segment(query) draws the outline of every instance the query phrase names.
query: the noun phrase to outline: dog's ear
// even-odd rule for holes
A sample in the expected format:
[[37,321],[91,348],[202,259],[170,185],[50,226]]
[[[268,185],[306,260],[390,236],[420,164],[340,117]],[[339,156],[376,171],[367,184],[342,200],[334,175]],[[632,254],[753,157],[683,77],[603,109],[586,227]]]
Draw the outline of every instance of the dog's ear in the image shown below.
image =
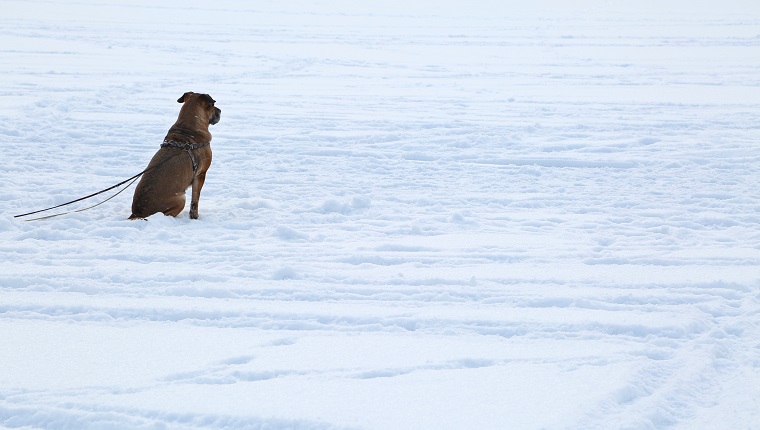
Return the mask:
[[200,94],[200,99],[206,103],[210,105],[213,105],[215,102],[212,97],[207,94],[202,94],[201,96]]
[[184,103],[185,99],[188,95],[192,94],[192,92],[186,92],[176,101],[179,103]]

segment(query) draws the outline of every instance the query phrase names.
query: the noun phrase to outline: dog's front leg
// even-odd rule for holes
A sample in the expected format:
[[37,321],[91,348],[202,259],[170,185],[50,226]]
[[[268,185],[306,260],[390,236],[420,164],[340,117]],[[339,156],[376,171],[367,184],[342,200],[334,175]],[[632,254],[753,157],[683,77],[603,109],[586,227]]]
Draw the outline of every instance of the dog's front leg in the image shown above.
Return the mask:
[[193,180],[192,185],[192,190],[190,212],[190,219],[198,219],[198,206],[201,189],[205,181],[206,172],[198,174]]

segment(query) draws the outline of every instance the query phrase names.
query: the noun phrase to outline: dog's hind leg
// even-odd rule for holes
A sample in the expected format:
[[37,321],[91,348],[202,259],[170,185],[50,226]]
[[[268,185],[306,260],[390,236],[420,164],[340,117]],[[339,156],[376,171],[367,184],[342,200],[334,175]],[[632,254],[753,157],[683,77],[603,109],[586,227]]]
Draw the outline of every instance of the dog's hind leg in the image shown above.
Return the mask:
[[175,217],[181,213],[184,208],[185,204],[185,194],[181,194],[174,197],[170,200],[169,205],[166,209],[161,212],[167,216],[171,216]]

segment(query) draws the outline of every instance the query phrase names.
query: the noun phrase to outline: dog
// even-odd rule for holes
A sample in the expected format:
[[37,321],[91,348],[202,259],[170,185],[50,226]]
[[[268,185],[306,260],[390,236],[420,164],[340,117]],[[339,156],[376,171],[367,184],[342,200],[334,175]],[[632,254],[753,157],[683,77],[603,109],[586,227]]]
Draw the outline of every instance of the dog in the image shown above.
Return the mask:
[[177,101],[182,104],[177,121],[169,130],[161,147],[151,159],[135,190],[132,203],[132,213],[129,219],[144,219],[158,212],[175,217],[184,209],[186,199],[185,194],[188,187],[192,186],[190,212],[190,219],[198,219],[198,206],[200,194],[212,159],[210,144],[212,137],[209,131],[209,126],[220,122],[221,110],[215,106],[215,100],[207,94],[186,92]]

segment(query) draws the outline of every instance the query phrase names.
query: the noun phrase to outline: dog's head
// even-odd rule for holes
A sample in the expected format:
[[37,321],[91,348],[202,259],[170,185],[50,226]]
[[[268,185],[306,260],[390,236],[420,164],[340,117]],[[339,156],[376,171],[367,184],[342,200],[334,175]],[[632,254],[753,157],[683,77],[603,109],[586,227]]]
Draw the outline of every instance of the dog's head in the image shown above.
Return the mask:
[[183,103],[187,106],[192,104],[197,106],[198,110],[204,112],[208,120],[208,124],[212,125],[219,122],[221,114],[221,110],[215,106],[215,100],[207,94],[203,94],[190,92],[186,92],[178,99],[178,103]]

